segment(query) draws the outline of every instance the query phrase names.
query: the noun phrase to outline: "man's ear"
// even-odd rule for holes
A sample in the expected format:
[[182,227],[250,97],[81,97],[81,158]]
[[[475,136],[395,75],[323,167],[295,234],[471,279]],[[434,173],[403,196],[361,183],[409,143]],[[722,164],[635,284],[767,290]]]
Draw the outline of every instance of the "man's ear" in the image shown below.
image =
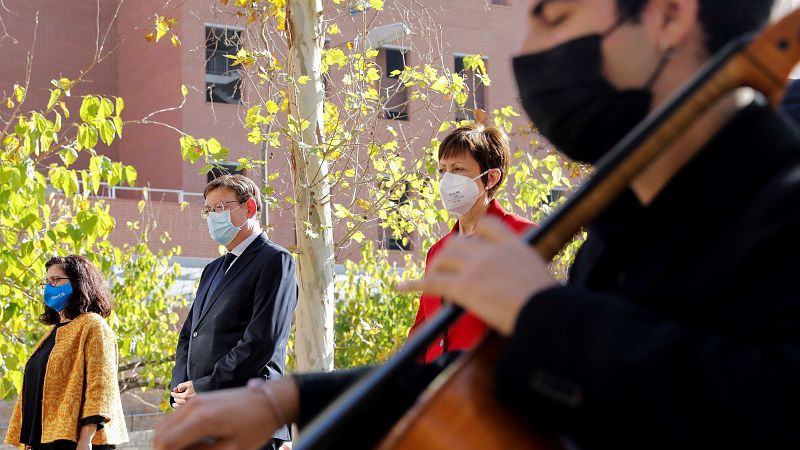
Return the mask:
[[251,197],[246,201],[247,213],[248,219],[253,218],[256,214],[258,210],[257,207],[256,201],[255,199]]
[[698,24],[699,19],[698,12],[698,0],[651,0],[645,8],[643,15],[649,26],[654,27],[661,50],[665,52],[670,49],[681,48]]

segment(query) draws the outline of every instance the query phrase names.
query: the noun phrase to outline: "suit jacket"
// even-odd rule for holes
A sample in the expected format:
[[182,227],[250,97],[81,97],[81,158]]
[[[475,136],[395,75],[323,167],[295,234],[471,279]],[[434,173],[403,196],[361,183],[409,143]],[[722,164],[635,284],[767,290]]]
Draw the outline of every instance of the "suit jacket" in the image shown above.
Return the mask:
[[[242,386],[251,378],[262,377],[273,380],[282,377],[286,358],[286,346],[290,332],[292,316],[297,303],[297,287],[294,260],[288,251],[272,242],[262,233],[244,251],[230,267],[214,292],[208,293],[210,283],[223,261],[222,256],[207,265],[202,274],[195,301],[181,330],[170,389],[185,381],[192,380],[194,389],[199,392]],[[277,430],[273,437],[289,441],[288,428]],[[194,309],[207,294],[201,311]]]

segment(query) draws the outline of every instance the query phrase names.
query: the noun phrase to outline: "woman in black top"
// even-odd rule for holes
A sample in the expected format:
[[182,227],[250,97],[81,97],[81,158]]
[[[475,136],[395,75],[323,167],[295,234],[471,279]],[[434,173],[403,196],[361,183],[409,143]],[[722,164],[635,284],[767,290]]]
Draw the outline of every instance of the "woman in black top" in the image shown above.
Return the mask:
[[[116,340],[103,319],[111,310],[110,295],[102,277],[95,267],[84,257],[74,256],[52,258],[46,263],[47,275],[42,282],[45,311],[40,318],[43,323],[55,326],[39,344],[25,366],[22,391],[10,423],[6,442],[34,449],[58,450],[89,449],[109,449],[126,439],[116,378],[117,357]],[[112,429],[102,431],[113,420]]]

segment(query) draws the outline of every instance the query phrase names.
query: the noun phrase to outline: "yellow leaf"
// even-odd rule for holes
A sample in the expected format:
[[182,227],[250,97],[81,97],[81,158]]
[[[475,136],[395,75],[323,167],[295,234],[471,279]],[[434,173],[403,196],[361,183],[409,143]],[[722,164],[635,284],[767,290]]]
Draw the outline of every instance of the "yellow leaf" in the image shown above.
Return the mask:
[[188,94],[188,88],[185,86],[187,85],[182,84],[181,87],[181,92],[183,97],[186,97]]
[[166,18],[162,16],[158,16],[156,20],[156,34],[155,38],[156,42],[160,41],[164,36],[170,28],[170,21]]
[[171,40],[171,42],[174,47],[178,47],[181,46],[181,42],[178,37],[177,35],[172,35]]
[[383,10],[383,0],[369,0],[370,5],[374,8],[379,11]]
[[380,80],[381,76],[380,77],[380,72],[375,68],[369,68],[366,76],[368,81],[373,82]]
[[14,86],[14,95],[17,102],[21,102],[24,100],[25,96],[25,88],[16,84]]
[[266,103],[266,107],[267,111],[271,114],[273,114],[277,113],[279,108],[277,104],[272,100],[268,100]]
[[331,35],[339,34],[340,33],[340,29],[338,25],[338,24],[335,24],[335,23],[328,27],[328,28],[326,32]]
[[367,211],[370,209],[371,205],[372,204],[368,201],[363,199],[356,199],[355,202],[359,207],[365,211]]
[[15,105],[11,98],[8,98],[7,101],[7,107],[9,108],[13,108]]
[[302,75],[304,76],[300,76],[297,80],[297,83],[301,85],[304,85],[310,81],[310,77],[306,75]]
[[148,33],[145,35],[145,39],[149,42],[152,42],[155,38],[155,37],[154,33],[150,32],[152,33]]

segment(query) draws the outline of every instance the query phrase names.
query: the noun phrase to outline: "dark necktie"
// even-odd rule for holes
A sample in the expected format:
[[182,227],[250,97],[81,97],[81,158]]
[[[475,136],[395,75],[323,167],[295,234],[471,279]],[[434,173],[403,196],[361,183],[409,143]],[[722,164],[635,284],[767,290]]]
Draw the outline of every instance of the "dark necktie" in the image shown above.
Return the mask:
[[204,298],[201,299],[200,310],[198,311],[202,312],[205,305],[212,298],[214,293],[218,287],[226,272],[226,271],[230,266],[232,262],[236,259],[236,255],[229,251],[224,257],[221,267],[217,271],[214,276]]

